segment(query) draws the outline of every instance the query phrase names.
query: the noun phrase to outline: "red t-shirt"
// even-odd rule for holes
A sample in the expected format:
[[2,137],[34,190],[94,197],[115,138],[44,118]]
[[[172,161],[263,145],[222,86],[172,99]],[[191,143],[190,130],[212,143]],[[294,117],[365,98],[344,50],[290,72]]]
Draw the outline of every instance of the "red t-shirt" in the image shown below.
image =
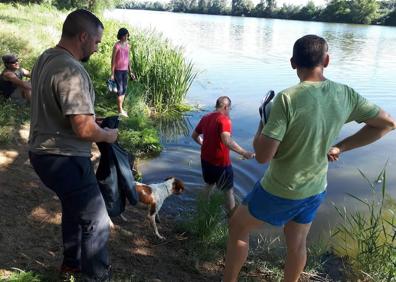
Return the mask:
[[199,123],[195,129],[195,132],[199,134],[203,134],[203,143],[201,149],[201,158],[211,164],[218,166],[227,166],[231,164],[228,147],[221,141],[221,132],[227,132],[231,133],[231,121],[229,117],[219,112],[213,112],[206,115],[201,119]]

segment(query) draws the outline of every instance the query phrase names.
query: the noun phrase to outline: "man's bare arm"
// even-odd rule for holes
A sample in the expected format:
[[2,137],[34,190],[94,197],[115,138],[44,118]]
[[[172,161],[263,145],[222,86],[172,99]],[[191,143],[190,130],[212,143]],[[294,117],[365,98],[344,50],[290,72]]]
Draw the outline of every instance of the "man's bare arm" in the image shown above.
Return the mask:
[[350,136],[338,143],[329,150],[328,155],[328,161],[334,161],[338,160],[341,153],[344,152],[373,143],[374,142],[396,128],[396,122],[389,114],[382,110],[380,110],[379,114],[374,118],[365,121],[366,125],[353,135]]
[[249,159],[253,158],[255,153],[247,151],[244,149],[236,142],[232,139],[230,132],[222,132],[221,135],[221,139],[223,143],[224,144],[231,150],[243,156],[244,158]]
[[193,140],[198,144],[202,146],[203,140],[201,136],[194,130],[191,137],[192,137]]
[[15,73],[10,72],[6,72],[5,74],[4,72],[4,77],[9,81],[15,85],[24,89],[31,90],[31,85],[29,82],[25,81],[22,80],[18,78],[15,74]]
[[70,118],[73,130],[78,137],[79,138],[87,141],[98,142],[102,142],[113,143],[116,141],[118,134],[118,129],[101,128],[96,123],[93,115],[71,115]]
[[260,120],[259,125],[256,134],[253,141],[253,145],[255,152],[255,156],[256,160],[260,163],[266,163],[273,159],[278,149],[280,142],[280,141],[270,138],[262,134],[263,126],[261,121]]

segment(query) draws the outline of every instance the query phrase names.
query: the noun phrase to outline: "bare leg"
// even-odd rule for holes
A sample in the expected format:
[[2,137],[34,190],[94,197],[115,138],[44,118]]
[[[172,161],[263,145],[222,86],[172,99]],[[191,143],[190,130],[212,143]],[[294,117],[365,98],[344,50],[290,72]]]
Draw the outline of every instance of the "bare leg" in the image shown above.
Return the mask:
[[235,205],[234,189],[232,188],[226,191],[225,192],[225,198],[226,196],[225,203],[225,207],[228,214],[234,209]]
[[125,96],[126,95],[122,95],[117,97],[117,102],[118,112],[120,113],[124,111],[123,108],[123,104]]
[[125,222],[128,222],[128,219],[122,214],[120,214],[120,218]]
[[29,102],[31,101],[31,90],[25,89],[22,91],[22,95],[25,100]]
[[307,224],[299,224],[293,221],[288,222],[284,228],[284,232],[286,240],[287,250],[287,255],[285,267],[284,272],[284,282],[297,282],[305,266],[307,257],[306,250],[306,239],[310,229],[311,223]]
[[212,193],[213,189],[215,185],[216,184],[206,184],[205,188],[204,189],[203,194],[206,200],[209,201],[210,199],[210,197]]
[[236,210],[234,214],[230,220],[229,233],[229,237],[227,246],[226,261],[224,275],[224,282],[236,282],[238,277],[239,272],[247,257],[249,248],[249,237],[250,231],[259,227],[263,225],[263,222],[253,217],[249,212],[247,206],[241,204]]
[[149,217],[150,221],[154,229],[154,231],[157,237],[162,240],[166,238],[164,237],[163,236],[159,234],[156,223],[155,218],[155,214],[154,214],[150,216]]

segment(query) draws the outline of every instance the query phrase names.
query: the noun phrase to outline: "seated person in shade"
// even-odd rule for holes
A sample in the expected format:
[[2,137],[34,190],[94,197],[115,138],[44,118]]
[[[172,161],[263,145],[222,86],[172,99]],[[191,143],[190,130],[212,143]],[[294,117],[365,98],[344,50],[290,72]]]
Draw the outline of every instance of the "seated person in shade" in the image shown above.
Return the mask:
[[4,98],[10,98],[17,100],[23,100],[30,101],[31,97],[31,84],[27,81],[23,81],[23,77],[30,77],[30,72],[24,68],[20,67],[18,58],[14,55],[9,54],[2,56],[2,60],[4,64],[5,68],[1,73],[0,78],[0,93],[6,97]]

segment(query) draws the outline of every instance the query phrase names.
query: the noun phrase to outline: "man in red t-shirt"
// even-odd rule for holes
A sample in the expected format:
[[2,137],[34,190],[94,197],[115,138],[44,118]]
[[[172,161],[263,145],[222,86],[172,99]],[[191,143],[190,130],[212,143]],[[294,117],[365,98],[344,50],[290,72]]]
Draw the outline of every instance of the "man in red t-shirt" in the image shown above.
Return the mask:
[[226,208],[229,213],[235,206],[235,201],[233,191],[233,171],[229,154],[230,149],[247,159],[254,158],[254,153],[247,151],[240,146],[231,138],[232,128],[231,121],[229,117],[229,113],[231,109],[231,99],[226,96],[222,96],[217,99],[215,111],[205,115],[200,121],[192,134],[193,140],[201,146],[201,158],[202,172],[204,180],[208,185],[207,190],[208,196],[215,183],[217,188],[225,192],[226,196]]

